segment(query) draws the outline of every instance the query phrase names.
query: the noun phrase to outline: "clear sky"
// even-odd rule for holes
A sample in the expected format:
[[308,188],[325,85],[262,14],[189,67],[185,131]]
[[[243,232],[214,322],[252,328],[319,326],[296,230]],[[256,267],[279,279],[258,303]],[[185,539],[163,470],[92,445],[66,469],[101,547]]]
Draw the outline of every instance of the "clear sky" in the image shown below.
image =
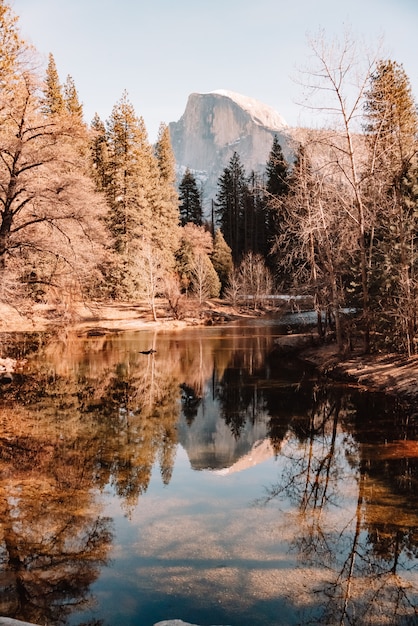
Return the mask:
[[35,46],[46,66],[48,54],[52,51],[62,83],[69,74],[74,79],[84,110],[86,121],[90,122],[96,111],[105,122],[125,89],[138,115],[143,116],[151,141],[155,140],[160,122],[178,121],[184,111],[189,93],[226,89],[255,98],[275,108],[291,126],[309,123],[309,118],[297,103],[301,96],[301,89],[295,81],[298,69],[309,64],[308,34],[315,35],[321,27],[329,37],[339,36],[347,25],[357,39],[364,39],[375,48],[383,37],[385,57],[402,63],[412,85],[414,96],[418,99],[418,0],[240,0],[11,0],[10,4],[18,16],[22,35]]

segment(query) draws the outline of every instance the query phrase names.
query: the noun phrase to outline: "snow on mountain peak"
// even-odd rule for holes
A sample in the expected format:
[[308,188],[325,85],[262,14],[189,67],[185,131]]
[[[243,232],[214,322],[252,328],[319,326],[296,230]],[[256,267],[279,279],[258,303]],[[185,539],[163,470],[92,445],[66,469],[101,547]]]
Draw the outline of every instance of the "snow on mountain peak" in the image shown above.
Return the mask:
[[245,96],[229,90],[220,89],[209,92],[211,94],[223,96],[230,99],[240,106],[242,109],[246,110],[255,122],[260,124],[263,126],[276,130],[280,130],[288,126],[282,116],[273,108],[253,98]]

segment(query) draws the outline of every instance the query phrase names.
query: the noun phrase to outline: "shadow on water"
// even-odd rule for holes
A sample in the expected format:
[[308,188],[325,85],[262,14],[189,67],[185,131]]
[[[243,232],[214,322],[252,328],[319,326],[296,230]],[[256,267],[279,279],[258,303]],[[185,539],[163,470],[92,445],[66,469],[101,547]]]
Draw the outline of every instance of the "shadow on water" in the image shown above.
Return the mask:
[[280,353],[276,343],[284,328],[263,320],[254,323],[171,332],[124,333],[86,338],[66,335],[53,342],[25,339],[18,354],[29,353],[25,371],[0,391],[0,510],[2,534],[0,558],[1,614],[41,624],[150,625],[164,619],[177,618],[194,623],[262,626],[308,624],[410,624],[417,622],[418,560],[418,439],[416,416],[395,400],[321,380],[313,369]]

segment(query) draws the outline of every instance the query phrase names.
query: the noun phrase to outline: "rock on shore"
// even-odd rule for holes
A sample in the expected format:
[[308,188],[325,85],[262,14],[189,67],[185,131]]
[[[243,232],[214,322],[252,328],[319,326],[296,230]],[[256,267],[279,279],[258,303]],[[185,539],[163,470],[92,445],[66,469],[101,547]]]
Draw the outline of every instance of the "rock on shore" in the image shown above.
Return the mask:
[[0,615],[0,626],[37,626],[31,623],[25,622],[7,617],[1,617]]
[[173,620],[169,620],[161,621],[155,624],[154,626],[197,626],[199,625],[188,623],[187,623],[179,619],[175,619]]

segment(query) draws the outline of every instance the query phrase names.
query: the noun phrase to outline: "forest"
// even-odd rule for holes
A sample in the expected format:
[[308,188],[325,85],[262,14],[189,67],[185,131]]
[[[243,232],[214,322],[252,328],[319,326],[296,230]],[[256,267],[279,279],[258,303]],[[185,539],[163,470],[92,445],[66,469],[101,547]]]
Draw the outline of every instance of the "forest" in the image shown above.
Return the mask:
[[1,275],[0,300],[29,315],[35,303],[53,304],[64,322],[71,319],[72,304],[80,301],[147,302],[156,320],[158,299],[164,298],[172,316],[178,319],[202,307],[207,299],[221,297],[235,306],[262,308],[266,297],[276,292],[310,297],[317,312],[319,337],[326,339],[331,333],[341,352],[350,350],[353,336],[361,337],[364,351],[394,351],[409,355],[417,353],[418,261],[418,116],[409,80],[401,64],[378,54],[367,55],[348,33],[337,42],[327,42],[323,34],[310,41],[313,64],[302,76],[307,106],[328,115],[329,122],[316,129],[301,128],[294,135],[294,159],[285,161],[277,136],[273,140],[265,174],[246,172],[236,152],[221,174],[210,220],[204,215],[202,192],[191,169],[178,181],[168,126],[161,124],[156,145],[150,143],[142,116],[138,116],[125,91],[105,122],[96,114],[89,125],[84,119],[80,98],[71,75],[61,82],[52,52],[46,68],[40,70],[36,51],[21,38],[17,16],[7,2],[0,0],[0,267]]

